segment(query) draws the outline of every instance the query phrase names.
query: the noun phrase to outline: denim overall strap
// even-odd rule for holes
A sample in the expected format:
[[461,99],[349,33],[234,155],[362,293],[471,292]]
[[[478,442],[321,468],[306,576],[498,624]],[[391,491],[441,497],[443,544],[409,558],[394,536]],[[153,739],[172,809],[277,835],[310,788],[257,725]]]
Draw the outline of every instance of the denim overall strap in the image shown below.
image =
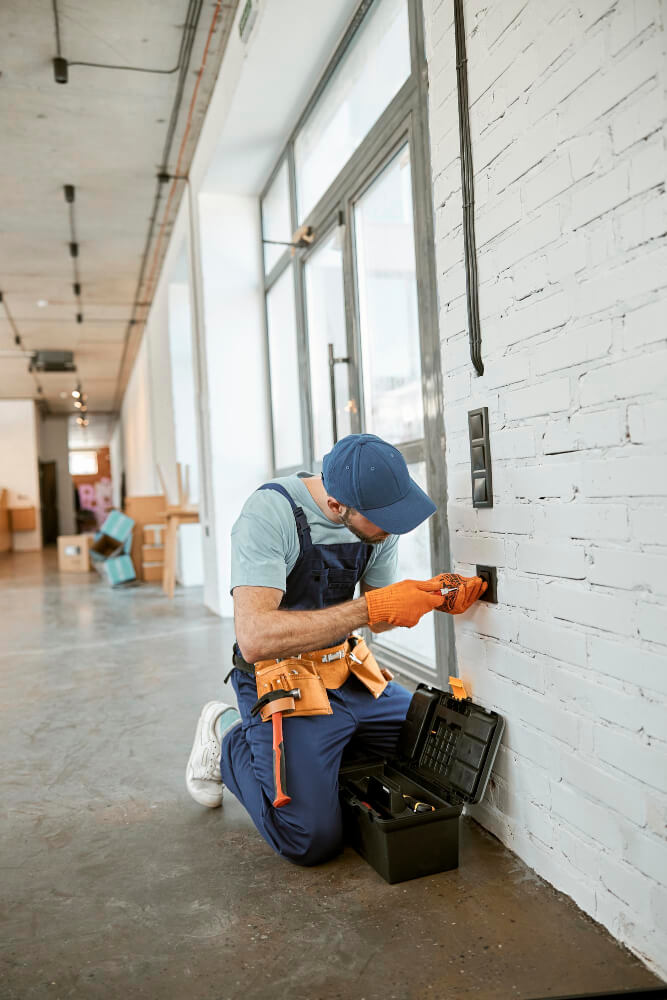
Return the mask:
[[292,509],[296,524],[299,543],[301,553],[312,546],[312,542],[310,530],[305,513],[302,507],[298,506],[289,493],[282,485],[275,483],[265,483],[257,489],[262,490],[272,490],[277,492],[287,499]]

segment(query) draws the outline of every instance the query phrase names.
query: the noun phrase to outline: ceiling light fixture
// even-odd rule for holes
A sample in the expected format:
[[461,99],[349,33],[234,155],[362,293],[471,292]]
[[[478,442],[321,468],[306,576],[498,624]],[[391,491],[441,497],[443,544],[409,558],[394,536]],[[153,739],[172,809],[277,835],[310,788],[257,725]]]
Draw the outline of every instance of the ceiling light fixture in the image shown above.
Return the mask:
[[74,185],[68,184],[64,184],[64,191],[65,201],[70,204],[74,202],[75,198],[75,189]]
[[74,295],[78,297],[81,295],[81,285],[78,281],[73,283],[73,287]]
[[77,313],[76,320],[79,324],[83,323],[83,315],[81,312]]
[[79,399],[76,399],[74,402],[74,406],[79,409],[82,408],[83,404],[82,403]]
[[79,247],[78,242],[70,242],[69,246],[70,252],[71,257],[75,258],[78,257]]
[[38,308],[44,308],[48,306],[49,304],[47,300],[43,299],[38,299],[40,300],[37,300],[36,304]]
[[81,395],[81,388],[79,384],[76,389],[72,390],[71,395],[76,399],[78,399]]

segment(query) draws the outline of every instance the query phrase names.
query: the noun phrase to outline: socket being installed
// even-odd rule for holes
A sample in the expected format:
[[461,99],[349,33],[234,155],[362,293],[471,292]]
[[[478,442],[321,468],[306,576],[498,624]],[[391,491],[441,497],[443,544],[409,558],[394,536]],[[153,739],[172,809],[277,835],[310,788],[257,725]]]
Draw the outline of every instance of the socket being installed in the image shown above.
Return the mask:
[[488,585],[487,589],[483,595],[478,599],[481,601],[496,604],[498,603],[497,594],[497,568],[483,565],[476,565],[476,575],[484,580]]

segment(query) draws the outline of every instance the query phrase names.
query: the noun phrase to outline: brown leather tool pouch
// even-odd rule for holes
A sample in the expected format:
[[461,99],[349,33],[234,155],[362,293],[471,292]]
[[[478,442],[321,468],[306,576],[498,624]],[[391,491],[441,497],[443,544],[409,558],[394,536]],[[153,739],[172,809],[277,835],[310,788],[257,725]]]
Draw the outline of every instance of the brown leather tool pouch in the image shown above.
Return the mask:
[[369,691],[377,698],[381,695],[387,686],[388,680],[383,674],[373,654],[367,645],[364,639],[358,636],[351,636],[350,641],[352,648],[348,654],[347,659],[350,670]]
[[[282,689],[286,692],[286,699],[278,699],[261,708],[260,714],[263,721],[268,721],[275,711],[284,711],[288,717],[333,714],[325,686],[323,681],[317,673],[316,664],[303,658],[289,658],[280,660],[259,661],[256,665],[255,674],[258,700],[271,691]],[[287,693],[297,688],[301,694],[298,698],[291,698]]]

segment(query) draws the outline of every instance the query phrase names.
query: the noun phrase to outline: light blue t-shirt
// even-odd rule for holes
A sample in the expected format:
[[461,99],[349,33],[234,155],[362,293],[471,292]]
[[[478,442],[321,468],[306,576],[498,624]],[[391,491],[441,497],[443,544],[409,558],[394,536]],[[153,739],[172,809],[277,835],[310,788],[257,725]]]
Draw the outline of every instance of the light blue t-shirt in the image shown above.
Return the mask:
[[[287,577],[296,563],[300,550],[294,514],[287,499],[274,490],[257,490],[249,497],[232,529],[231,538],[231,590],[242,585],[270,587],[285,591]],[[306,515],[313,544],[334,544],[360,541],[345,525],[331,522],[319,508],[302,480],[312,475],[306,471],[291,476],[270,480],[283,486]],[[362,580],[371,587],[384,587],[397,581],[398,535],[391,535],[382,542],[374,545]]]

